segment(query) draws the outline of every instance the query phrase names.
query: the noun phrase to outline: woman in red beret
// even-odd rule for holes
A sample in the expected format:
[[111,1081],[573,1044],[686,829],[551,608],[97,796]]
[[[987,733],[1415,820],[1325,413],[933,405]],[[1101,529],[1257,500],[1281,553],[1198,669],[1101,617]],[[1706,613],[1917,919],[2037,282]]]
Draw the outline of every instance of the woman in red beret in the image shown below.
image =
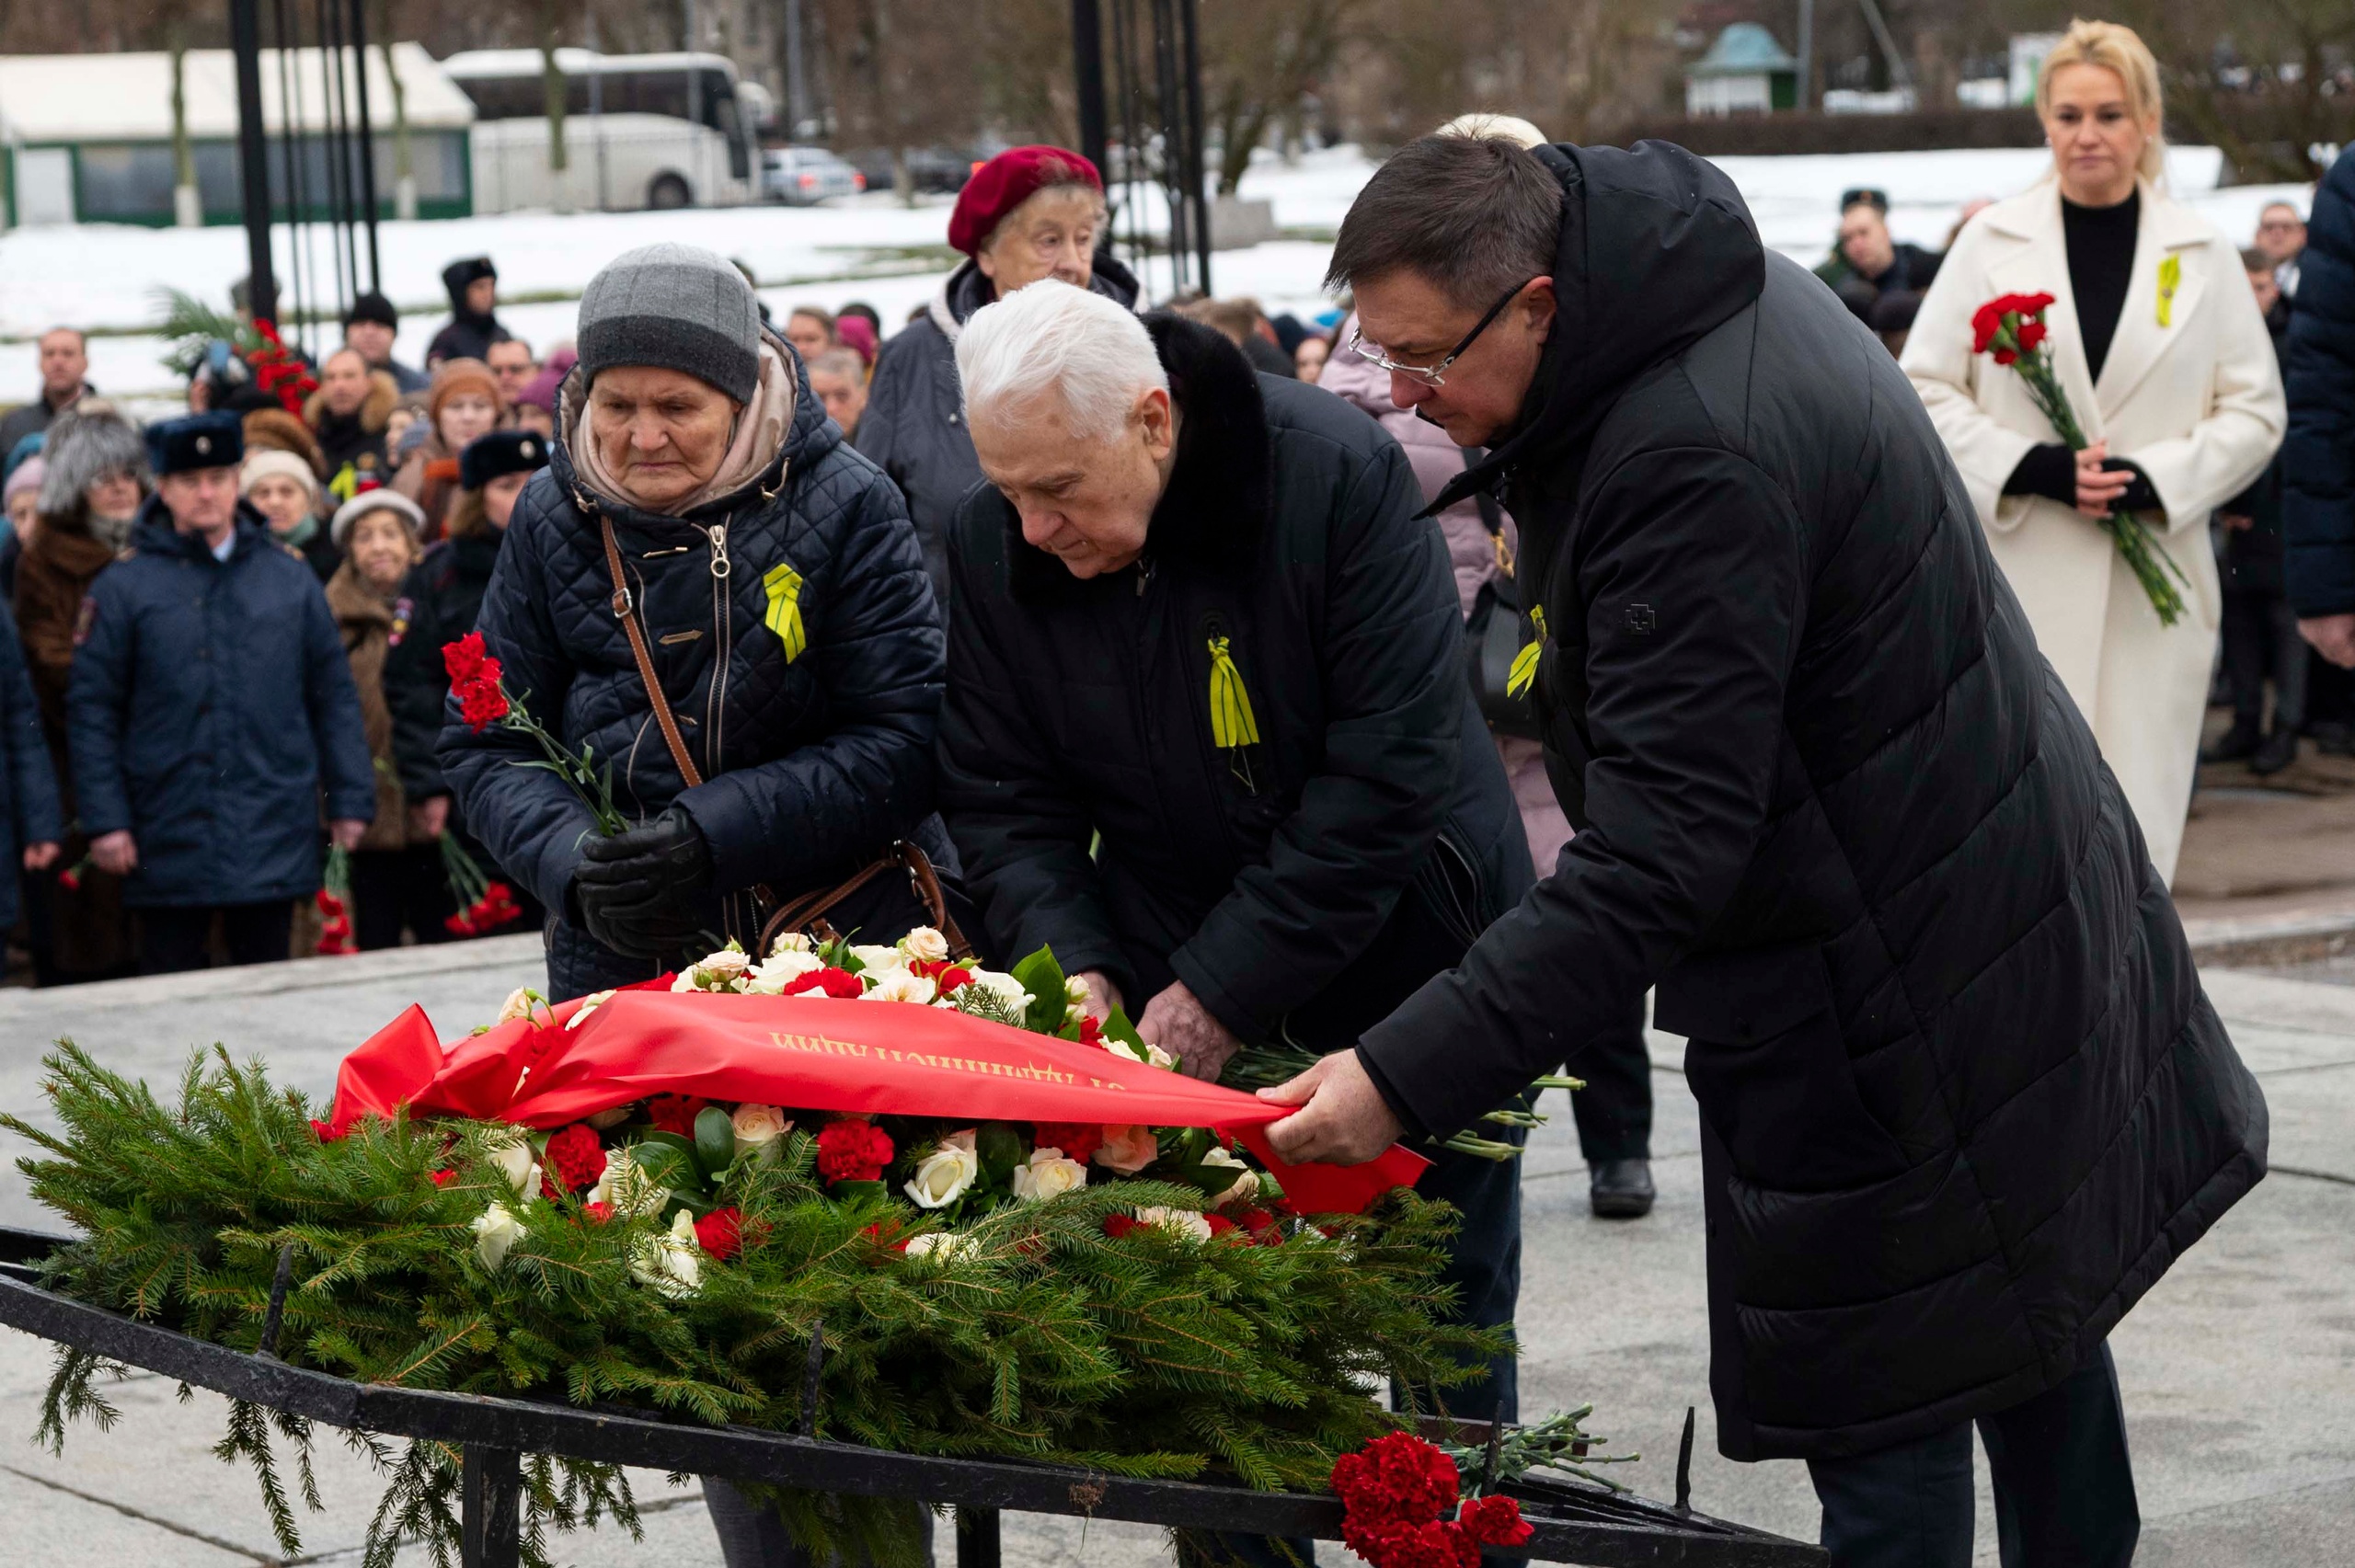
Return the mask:
[[977,168],[959,194],[948,227],[948,243],[970,258],[948,278],[923,315],[881,348],[854,444],[890,475],[905,495],[944,618],[948,611],[946,540],[960,498],[982,476],[964,420],[955,358],[955,342],[972,312],[1028,284],[1051,277],[1134,307],[1140,286],[1129,269],[1096,248],[1107,214],[1100,175],[1091,160],[1061,147],[1035,145],[1012,148]]

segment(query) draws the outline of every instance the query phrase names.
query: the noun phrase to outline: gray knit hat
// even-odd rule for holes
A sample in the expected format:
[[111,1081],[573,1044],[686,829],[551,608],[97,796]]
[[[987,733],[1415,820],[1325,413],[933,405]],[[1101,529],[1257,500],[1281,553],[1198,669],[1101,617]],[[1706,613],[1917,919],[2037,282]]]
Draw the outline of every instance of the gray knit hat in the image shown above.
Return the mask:
[[741,402],[751,402],[758,386],[760,324],[756,298],[739,269],[714,251],[676,242],[637,248],[615,258],[591,279],[582,297],[577,323],[577,346],[584,389],[604,369],[638,365],[663,367],[696,377]]
[[138,429],[113,408],[86,396],[51,423],[43,448],[46,470],[38,503],[40,513],[61,517],[72,513],[87,488],[114,474],[129,473],[145,486],[149,474],[148,452]]

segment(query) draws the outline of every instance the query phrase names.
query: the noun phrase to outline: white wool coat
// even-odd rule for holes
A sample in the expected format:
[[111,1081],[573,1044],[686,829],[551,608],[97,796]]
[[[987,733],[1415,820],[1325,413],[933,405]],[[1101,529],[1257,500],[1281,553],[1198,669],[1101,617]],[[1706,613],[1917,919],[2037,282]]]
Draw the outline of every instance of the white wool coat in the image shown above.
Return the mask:
[[[2172,881],[2188,809],[2221,615],[2219,578],[2207,528],[2211,513],[2261,474],[2285,432],[2285,397],[2269,338],[2235,248],[2211,222],[2143,183],[2131,281],[2099,381],[2090,380],[2071,288],[2058,184],[2049,177],[2028,191],[1986,209],[1968,225],[1943,263],[1909,336],[1901,361],[1961,473],[1997,561],[2025,609],[2039,646],[2085,716],[2137,818],[2158,872]],[[2051,499],[2000,492],[2028,449],[2058,439],[2016,371],[1972,351],[1972,315],[1982,303],[2005,292],[2050,292],[2055,299],[2046,315],[2060,379],[2088,441],[2108,439],[2110,457],[2132,461],[2146,475],[2165,510],[2142,518],[2183,573],[2186,614],[2165,628],[2141,586],[2098,523]],[[2162,322],[2161,268],[2172,256],[2181,275]]]

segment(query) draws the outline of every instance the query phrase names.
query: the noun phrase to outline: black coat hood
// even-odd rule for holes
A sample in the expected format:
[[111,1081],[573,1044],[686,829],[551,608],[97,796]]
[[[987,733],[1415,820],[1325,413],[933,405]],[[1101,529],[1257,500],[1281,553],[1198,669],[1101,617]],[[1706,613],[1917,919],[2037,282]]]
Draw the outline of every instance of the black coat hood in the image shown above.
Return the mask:
[[1764,253],[1752,219],[1729,178],[1712,164],[1671,143],[1647,140],[1629,149],[1552,144],[1534,151],[1562,185],[1563,201],[1554,276],[1558,313],[1518,429],[1483,461],[1450,483],[1429,509],[1434,513],[1495,484],[1519,464],[1572,450],[1591,432],[1622,391],[1646,370],[1685,349],[1753,303],[1763,285]]

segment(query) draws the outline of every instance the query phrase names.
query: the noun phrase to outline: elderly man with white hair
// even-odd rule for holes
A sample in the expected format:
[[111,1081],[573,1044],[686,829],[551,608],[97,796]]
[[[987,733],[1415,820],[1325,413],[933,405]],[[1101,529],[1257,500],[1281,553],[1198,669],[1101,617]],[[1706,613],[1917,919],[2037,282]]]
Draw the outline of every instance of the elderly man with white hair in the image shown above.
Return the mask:
[[[1164,315],[1140,319],[1111,300],[1045,280],[974,313],[956,346],[969,426],[987,484],[967,494],[949,538],[953,616],[940,751],[942,806],[994,952],[1021,953],[1050,942],[1098,1014],[1124,1003],[1143,1034],[1198,1077],[1214,1078],[1244,1041],[1340,1049],[1458,956],[1531,883],[1530,857],[1496,752],[1471,704],[1450,561],[1403,452],[1374,421],[1318,388],[1257,373],[1216,330]],[[1485,1326],[1509,1323],[1519,1281],[1519,1197],[1515,1165],[1444,1155],[1420,1185],[1465,1212],[1452,1270],[1465,1317]],[[1448,1394],[1458,1413],[1513,1413],[1512,1363],[1502,1358],[1483,1387]]]

